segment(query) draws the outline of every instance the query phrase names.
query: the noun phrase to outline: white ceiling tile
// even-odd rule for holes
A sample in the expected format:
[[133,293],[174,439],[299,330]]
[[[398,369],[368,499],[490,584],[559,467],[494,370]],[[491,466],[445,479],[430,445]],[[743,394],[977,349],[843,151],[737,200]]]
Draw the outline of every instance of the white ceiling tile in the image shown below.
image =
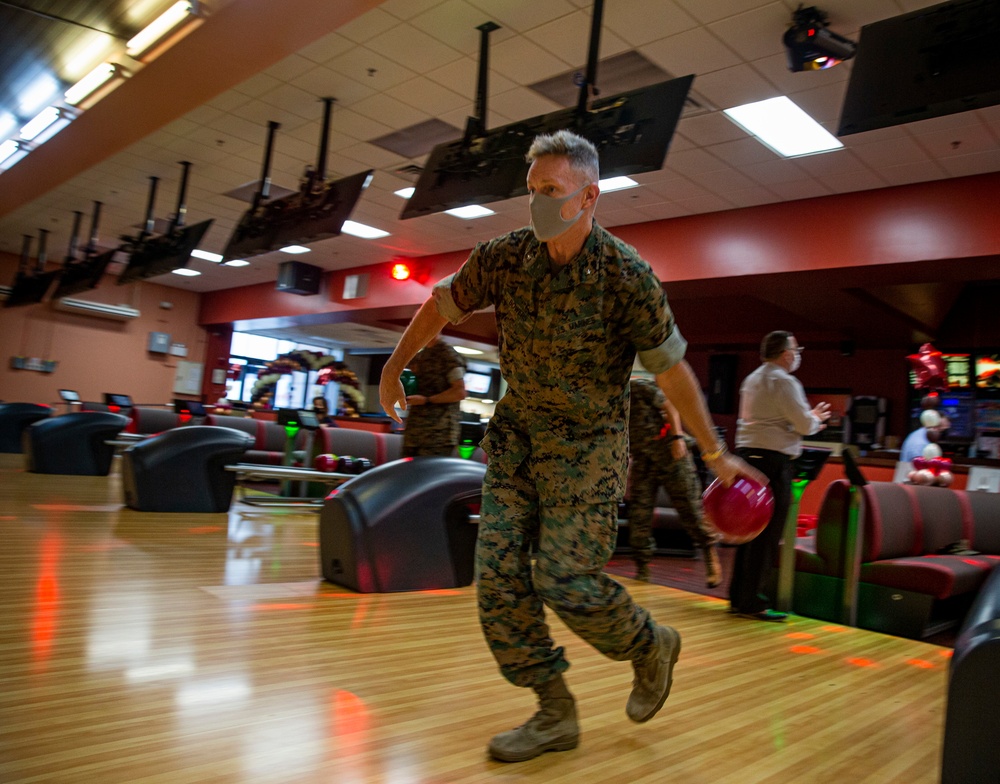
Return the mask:
[[400,25],[373,38],[366,43],[367,48],[416,72],[438,67],[462,58],[462,53],[448,46],[424,32],[409,25]]
[[675,3],[700,22],[705,24],[736,15],[757,7],[763,4],[760,0],[674,0]]
[[605,6],[603,21],[604,27],[614,32],[635,48],[659,39],[669,37],[697,26],[697,22],[670,0],[617,0]]
[[638,212],[646,217],[647,220],[664,220],[686,216],[692,214],[692,210],[676,202],[662,202],[658,204],[645,206],[639,209]]
[[338,33],[345,38],[355,43],[363,43],[400,24],[400,20],[396,17],[377,7],[364,14],[360,15],[338,29]]
[[726,193],[726,198],[735,206],[739,208],[743,208],[779,202],[783,199],[774,192],[763,186],[756,186],[750,188],[733,190]]
[[[466,0],[447,0],[411,19],[412,25],[464,55],[475,57],[478,63],[480,49],[481,33],[477,28],[485,23],[492,21],[482,10],[472,5]],[[514,30],[500,25],[500,28],[491,32],[489,36],[490,48],[498,42],[518,34]]]
[[851,149],[854,154],[872,168],[877,171],[885,167],[929,161],[927,154],[912,138],[901,138],[889,141],[860,145],[854,145]]
[[[429,71],[425,74],[429,79],[436,82],[467,99],[471,106],[476,96],[478,67],[476,62],[470,58],[465,58],[436,69]],[[496,71],[491,69],[488,74],[487,94],[492,95],[509,90],[516,86],[516,82],[512,81]]]
[[420,109],[432,116],[437,116],[444,113],[458,109],[465,110],[469,105],[468,100],[463,96],[425,77],[419,77],[389,89],[386,94],[402,102]]
[[362,47],[357,47],[349,52],[334,58],[323,65],[377,91],[383,91],[401,83],[415,78],[418,74],[395,61],[375,51]]
[[352,108],[354,112],[379,122],[390,128],[398,128],[407,127],[427,120],[431,118],[429,114],[394,98],[385,93],[379,93],[356,103]]
[[575,12],[577,8],[564,0],[546,0],[542,3],[535,0],[468,0],[471,4],[485,12],[488,19],[521,33],[548,22]]
[[732,209],[734,205],[726,199],[714,194],[710,194],[703,196],[690,199],[678,200],[678,204],[694,213],[707,213]]
[[566,70],[567,64],[524,36],[517,36],[506,40],[491,48],[491,65],[493,70],[518,84],[527,85],[551,77]]
[[315,63],[310,59],[297,54],[293,54],[280,61],[268,69],[268,73],[272,76],[282,81],[290,83],[296,82],[297,78],[314,67]]
[[261,72],[254,76],[235,86],[233,89],[240,93],[252,97],[258,97],[274,89],[282,84],[282,81],[272,76],[266,72]]
[[769,189],[780,196],[782,200],[796,200],[830,195],[831,190],[819,182],[813,179],[806,179],[770,184]]
[[891,185],[901,185],[942,179],[948,176],[947,172],[939,163],[932,161],[918,161],[899,165],[880,167],[875,171]]
[[[580,10],[570,15],[539,26],[523,33],[526,37],[560,59],[569,66],[582,68],[586,67],[589,50],[591,14]],[[605,28],[600,35],[598,59],[603,59],[630,50],[631,46],[624,40]]]
[[931,157],[941,159],[985,152],[991,152],[997,149],[996,139],[983,124],[977,120],[976,124],[959,126],[948,129],[928,130],[917,133],[914,128],[909,129],[920,147],[928,153]]
[[788,27],[790,17],[785,6],[778,1],[708,24],[707,28],[730,49],[738,53],[745,60],[754,60],[782,53],[785,49],[781,39]]
[[385,0],[379,6],[380,9],[402,20],[409,20],[416,16],[436,7],[442,4],[442,0]]
[[817,178],[824,178],[829,175],[837,173],[866,172],[874,170],[874,167],[869,164],[851,149],[842,148],[837,150],[811,155],[794,158],[800,169]]
[[971,154],[955,156],[941,159],[940,164],[950,176],[954,177],[1000,171],[1000,149],[995,148],[987,150],[982,150]]
[[696,173],[688,175],[694,182],[713,192],[725,197],[730,190],[750,189],[758,186],[754,180],[732,168],[724,168],[719,170]]
[[705,74],[696,78],[695,85],[699,92],[704,95],[717,107],[724,109],[774,97],[778,94],[774,86],[765,80],[749,65],[741,65]]
[[378,92],[372,85],[354,80],[323,66],[319,66],[308,72],[296,80],[295,85],[306,92],[319,98],[326,97],[336,98],[333,109],[335,115],[339,107],[350,107],[355,103]]
[[823,182],[833,193],[846,193],[856,191],[883,188],[888,186],[888,182],[871,170],[828,174],[823,178]]
[[356,160],[365,166],[363,167],[380,169],[397,167],[405,164],[407,159],[382,148],[366,143],[359,143],[342,150],[342,156]]
[[707,150],[723,162],[738,169],[753,164],[775,161],[780,157],[767,147],[755,139],[747,136],[741,131],[743,138],[734,141],[711,145]]
[[341,55],[353,48],[357,44],[335,32],[326,35],[298,51],[298,55],[319,64],[324,63],[333,58]]
[[725,142],[745,139],[747,135],[745,131],[740,128],[721,112],[712,112],[706,114],[682,118],[678,125],[678,131],[684,134],[687,138],[696,140],[699,146],[709,146]]
[[513,89],[489,98],[488,103],[488,109],[492,109],[502,115],[515,118],[526,119],[558,110],[562,108],[532,90],[522,87],[517,87]]
[[674,172],[687,176],[725,169],[727,165],[704,149],[693,149],[671,153],[668,163],[668,168]]
[[674,76],[696,74],[695,86],[700,92],[704,93],[701,87],[704,74],[737,65],[741,61],[736,53],[729,49],[718,39],[702,28],[696,28],[664,39],[654,41],[639,48],[639,52]]
[[741,167],[742,172],[757,182],[764,185],[799,180],[805,178],[808,174],[795,162],[805,159],[786,159],[774,158],[770,161],[753,164],[746,164]]

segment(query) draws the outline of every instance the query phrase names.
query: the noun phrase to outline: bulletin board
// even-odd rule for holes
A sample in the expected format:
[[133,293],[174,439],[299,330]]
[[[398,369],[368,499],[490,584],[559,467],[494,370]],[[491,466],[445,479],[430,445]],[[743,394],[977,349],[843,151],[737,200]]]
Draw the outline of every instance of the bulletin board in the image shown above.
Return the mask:
[[173,390],[174,394],[197,395],[201,394],[202,378],[202,372],[203,368],[201,363],[182,360],[178,360],[175,375]]

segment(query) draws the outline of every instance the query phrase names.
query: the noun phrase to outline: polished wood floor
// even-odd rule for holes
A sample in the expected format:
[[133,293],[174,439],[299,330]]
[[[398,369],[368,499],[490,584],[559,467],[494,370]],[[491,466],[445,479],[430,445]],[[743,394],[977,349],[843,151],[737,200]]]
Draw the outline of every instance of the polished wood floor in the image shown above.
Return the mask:
[[623,715],[632,668],[602,658],[556,621],[552,630],[573,664],[566,677],[578,700],[583,736],[579,749],[508,766],[488,760],[483,749],[491,734],[523,722],[533,711],[533,695],[501,680],[479,634],[473,589],[362,596],[319,579],[317,515],[235,506],[228,515],[157,515],[123,509],[118,477],[53,477],[22,472],[20,455],[1,455],[0,468],[0,779],[3,784],[145,784],[310,782],[412,784],[480,782],[619,783],[914,784],[938,781],[949,649],[798,618],[783,626],[730,617],[720,599],[622,579],[639,601],[680,631],[685,642],[671,698],[654,721],[636,726]]

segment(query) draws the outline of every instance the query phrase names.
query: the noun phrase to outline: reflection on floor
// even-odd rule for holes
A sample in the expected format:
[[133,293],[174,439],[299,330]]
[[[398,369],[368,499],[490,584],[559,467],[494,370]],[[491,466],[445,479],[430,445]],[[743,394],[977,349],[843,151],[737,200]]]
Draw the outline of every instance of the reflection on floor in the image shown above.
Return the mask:
[[700,784],[848,782],[929,784],[938,778],[948,656],[946,648],[798,618],[783,626],[730,617],[722,599],[621,578],[638,602],[683,634],[684,646],[670,700],[654,721],[636,726],[623,715],[632,668],[599,655],[550,615],[553,636],[572,662],[566,678],[577,699],[583,734],[579,749],[509,766],[486,759],[489,736],[523,722],[533,709],[533,696],[504,682],[481,638],[474,588],[363,596],[319,579],[317,514],[236,506],[228,515],[145,514],[122,508],[119,477],[61,477],[25,474],[15,456],[0,456],[0,505],[4,539],[0,560],[0,778],[4,784],[142,784],[320,782],[560,782],[564,784],[673,781]]

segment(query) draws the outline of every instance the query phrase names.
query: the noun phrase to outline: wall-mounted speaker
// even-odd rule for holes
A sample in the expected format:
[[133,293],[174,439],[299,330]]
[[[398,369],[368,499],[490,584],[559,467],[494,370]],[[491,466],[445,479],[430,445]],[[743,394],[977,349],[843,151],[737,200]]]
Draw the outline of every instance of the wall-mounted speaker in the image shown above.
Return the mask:
[[732,414],[736,412],[738,355],[732,354],[718,354],[709,356],[708,370],[709,374],[709,381],[707,399],[709,411],[714,414]]
[[276,290],[301,295],[311,295],[318,294],[320,289],[322,269],[316,266],[296,261],[287,261],[280,264]]

